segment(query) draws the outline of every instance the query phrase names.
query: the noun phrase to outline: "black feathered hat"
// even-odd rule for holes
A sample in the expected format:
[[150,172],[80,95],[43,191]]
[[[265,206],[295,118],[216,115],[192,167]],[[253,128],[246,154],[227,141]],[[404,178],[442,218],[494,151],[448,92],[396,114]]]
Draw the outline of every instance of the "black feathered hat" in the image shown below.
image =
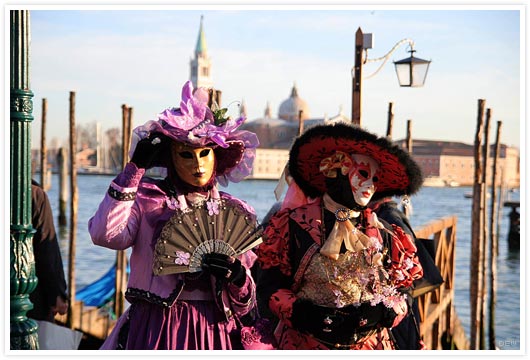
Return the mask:
[[378,178],[377,187],[373,199],[378,199],[389,196],[411,195],[419,190],[423,182],[423,176],[419,166],[408,153],[384,137],[379,137],[358,127],[342,123],[326,125],[317,125],[308,129],[294,141],[289,154],[289,170],[290,174],[305,194],[310,197],[317,197],[322,195],[327,191],[326,184],[326,177],[321,170],[321,162],[338,152],[342,152],[350,155],[359,154],[370,156],[378,162],[380,168]]

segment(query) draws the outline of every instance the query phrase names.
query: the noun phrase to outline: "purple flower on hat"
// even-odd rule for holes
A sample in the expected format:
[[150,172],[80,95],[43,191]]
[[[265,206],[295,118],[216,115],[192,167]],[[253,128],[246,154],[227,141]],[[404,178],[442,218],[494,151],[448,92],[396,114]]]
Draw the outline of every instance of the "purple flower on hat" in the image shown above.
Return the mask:
[[230,119],[218,126],[215,122],[213,113],[207,105],[209,96],[206,89],[202,88],[197,88],[194,93],[192,84],[188,81],[184,86],[182,90],[182,98],[179,109],[167,109],[158,115],[158,119],[164,123],[170,137],[176,137],[177,140],[189,143],[199,146],[204,146],[212,142],[224,148],[229,146],[227,142],[231,133],[239,127],[244,122],[245,118],[241,117],[234,120]]
[[162,127],[166,130],[168,136],[176,140],[197,145],[205,145],[206,143],[200,139],[205,137],[204,128],[213,118],[212,111],[207,107],[208,98],[208,94],[204,88],[197,88],[194,94],[192,84],[188,81],[184,86],[182,90],[182,98],[179,109],[172,108],[165,110],[158,115],[158,121],[162,123]]

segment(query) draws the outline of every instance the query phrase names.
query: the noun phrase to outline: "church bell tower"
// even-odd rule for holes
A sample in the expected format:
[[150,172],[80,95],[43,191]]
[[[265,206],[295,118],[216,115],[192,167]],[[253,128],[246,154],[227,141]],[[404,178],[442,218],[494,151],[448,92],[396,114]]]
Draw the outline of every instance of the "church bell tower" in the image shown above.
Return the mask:
[[200,25],[199,32],[196,45],[194,57],[190,62],[190,80],[192,81],[194,88],[200,87],[204,87],[209,88],[213,87],[213,82],[211,76],[211,61],[209,57],[208,58],[207,46],[203,28],[203,16],[201,15]]

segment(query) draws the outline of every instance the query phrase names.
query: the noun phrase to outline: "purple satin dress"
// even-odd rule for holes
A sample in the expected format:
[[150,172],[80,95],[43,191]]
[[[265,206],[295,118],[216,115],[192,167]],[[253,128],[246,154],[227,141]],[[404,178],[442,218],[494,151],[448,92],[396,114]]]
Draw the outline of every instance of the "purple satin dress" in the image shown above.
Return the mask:
[[[116,250],[132,249],[130,259],[130,275],[125,296],[131,305],[118,320],[115,327],[100,349],[220,350],[225,349],[242,349],[236,334],[236,318],[248,313],[256,306],[255,285],[249,270],[257,257],[251,250],[238,257],[248,271],[243,287],[224,283],[221,292],[216,293],[215,278],[207,274],[175,274],[155,276],[152,270],[154,247],[164,225],[175,212],[175,204],[185,208],[187,200],[181,195],[173,199],[161,189],[158,182],[147,178],[142,178],[144,171],[130,162],[111,184],[108,191],[88,225],[93,244]],[[244,202],[214,188],[210,196],[239,202],[251,215],[255,211]]]

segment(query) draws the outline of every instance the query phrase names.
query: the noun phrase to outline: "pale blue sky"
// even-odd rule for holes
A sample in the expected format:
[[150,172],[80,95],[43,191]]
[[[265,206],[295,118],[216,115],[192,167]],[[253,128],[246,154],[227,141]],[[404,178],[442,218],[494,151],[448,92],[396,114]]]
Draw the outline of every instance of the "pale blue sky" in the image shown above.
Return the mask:
[[[369,60],[383,56],[402,38],[415,40],[415,56],[432,61],[424,88],[399,88],[392,62],[409,56],[406,45],[401,46],[377,75],[364,81],[362,126],[383,136],[386,132],[388,102],[394,102],[394,139],[403,138],[406,133],[406,121],[413,120],[413,138],[457,141],[473,144],[476,126],[478,98],[486,99],[486,105],[493,112],[492,135],[495,131],[497,119],[503,121],[502,142],[519,147],[522,122],[521,52],[525,50],[521,40],[519,7],[488,8],[480,7],[422,10],[406,7],[387,10],[377,6],[372,9],[348,7],[308,10],[304,6],[285,11],[278,5],[276,10],[248,10],[225,8],[218,10],[135,10],[127,6],[119,11],[93,10],[62,11],[51,8],[31,11],[32,53],[31,87],[34,94],[33,146],[37,148],[40,138],[41,98],[48,98],[48,140],[67,137],[69,91],[76,91],[76,123],[102,122],[104,129],[121,126],[121,105],[125,103],[134,108],[134,127],[152,119],[166,107],[178,106],[181,86],[189,77],[189,62],[193,55],[202,13],[209,54],[213,62],[212,72],[215,86],[223,91],[223,104],[244,99],[250,121],[262,116],[269,101],[275,116],[281,102],[289,96],[295,82],[300,96],[308,102],[312,118],[338,114],[341,105],[349,118],[351,112],[351,70],[354,60],[354,38],[357,28],[374,35],[374,48],[368,51]],[[365,65],[365,76],[375,71],[379,63]]]

